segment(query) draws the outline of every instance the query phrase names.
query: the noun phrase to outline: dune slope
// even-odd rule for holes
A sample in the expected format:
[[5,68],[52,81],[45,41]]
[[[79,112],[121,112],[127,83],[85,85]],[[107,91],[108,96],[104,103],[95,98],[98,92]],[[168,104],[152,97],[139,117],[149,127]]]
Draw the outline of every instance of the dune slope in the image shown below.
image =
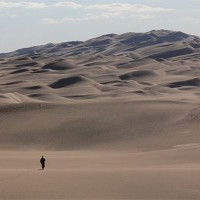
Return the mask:
[[[108,34],[82,42],[78,41],[55,44],[50,44],[22,49],[5,54],[0,54],[0,199],[107,199],[164,200],[175,199],[200,199],[200,163],[199,159],[200,137],[200,38],[180,32],[176,32],[164,30],[155,30],[145,33]],[[45,171],[40,170],[39,158],[43,155],[47,158],[47,166]]]

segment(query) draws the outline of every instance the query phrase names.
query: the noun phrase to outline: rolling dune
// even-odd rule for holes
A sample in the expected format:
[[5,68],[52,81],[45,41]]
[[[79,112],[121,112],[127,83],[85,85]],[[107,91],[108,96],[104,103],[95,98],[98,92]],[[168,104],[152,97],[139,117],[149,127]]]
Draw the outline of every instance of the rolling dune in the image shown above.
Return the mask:
[[[145,33],[109,34],[83,42],[66,42],[58,44],[50,44],[22,49],[5,54],[0,54],[0,199],[142,199],[146,200],[159,199],[200,199],[200,161],[199,157],[200,143],[200,57],[200,38],[180,32],[176,32],[164,30],[155,30]],[[38,161],[43,154],[47,159],[47,167],[45,171],[41,171]]]

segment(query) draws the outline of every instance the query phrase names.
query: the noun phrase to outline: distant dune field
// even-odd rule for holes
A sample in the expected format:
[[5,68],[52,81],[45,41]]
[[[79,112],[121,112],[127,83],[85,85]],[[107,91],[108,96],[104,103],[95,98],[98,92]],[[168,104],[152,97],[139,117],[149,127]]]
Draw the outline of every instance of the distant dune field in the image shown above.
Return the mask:
[[0,54],[0,102],[5,104],[10,103],[36,102],[51,103],[64,103],[75,102],[82,100],[105,98],[124,98],[131,97],[135,99],[167,98],[179,100],[199,102],[200,71],[199,67],[200,59],[200,38],[196,36],[190,35],[180,32],[176,32],[164,30],[156,30],[145,33],[128,33],[120,35],[112,34],[105,35],[83,42],[69,42],[57,44],[50,44],[22,49],[6,54]]

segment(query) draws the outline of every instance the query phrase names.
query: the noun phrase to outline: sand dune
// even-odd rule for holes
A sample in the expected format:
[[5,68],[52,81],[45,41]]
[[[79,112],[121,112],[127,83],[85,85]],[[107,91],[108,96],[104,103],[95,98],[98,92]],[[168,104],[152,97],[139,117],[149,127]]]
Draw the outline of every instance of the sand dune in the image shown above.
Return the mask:
[[[109,34],[83,42],[73,42],[40,46],[22,49],[6,54],[1,54],[0,73],[0,89],[1,93],[0,100],[2,107],[14,104],[22,104],[21,111],[28,119],[33,119],[28,126],[26,121],[20,121],[20,130],[9,130],[18,125],[14,121],[20,118],[17,112],[12,116],[16,116],[12,122],[5,114],[5,124],[13,123],[13,125],[5,128],[2,122],[1,145],[19,148],[27,144],[27,139],[18,140],[18,134],[29,139],[33,148],[44,146],[51,149],[64,149],[88,147],[106,143],[124,140],[124,144],[132,138],[137,138],[147,132],[154,135],[158,132],[158,126],[161,132],[176,132],[176,125],[165,127],[159,119],[160,113],[168,113],[168,118],[175,122],[176,110],[183,110],[181,116],[190,112],[190,109],[199,107],[199,56],[198,58],[200,38],[180,32],[160,30],[145,33]],[[56,105],[54,109],[43,109],[35,111],[27,109],[31,104]],[[33,118],[34,115],[41,116],[44,121],[47,117],[51,122],[45,125],[45,130],[36,128],[42,120]],[[49,139],[45,142],[42,137],[52,138],[54,142],[49,144]],[[133,147],[141,144],[133,141]],[[199,140],[194,129],[195,135],[194,140]],[[56,139],[55,132],[61,135]],[[183,138],[181,143],[189,142]],[[27,110],[22,110],[24,104]],[[188,121],[189,128],[192,121]],[[152,114],[149,118],[147,112]],[[52,111],[54,115],[50,118]],[[71,109],[75,110],[70,114]],[[84,115],[81,119],[79,115]],[[174,137],[179,133],[174,133]],[[41,137],[38,131],[42,133]],[[86,129],[85,133],[81,132]],[[141,146],[145,147],[146,143]],[[151,146],[156,145],[154,142]],[[102,125],[97,122],[102,122]]]
[[[187,103],[152,101],[123,101],[121,100],[114,102],[110,100],[99,102],[94,102],[90,99],[91,103],[73,103],[65,105],[40,104],[36,103],[32,104],[21,104],[10,106],[4,106],[0,108],[2,119],[0,124],[1,130],[0,139],[1,147],[17,149],[25,148],[57,150],[89,149],[93,148],[102,149],[114,149],[118,150],[137,149],[145,150],[158,149],[164,149],[176,145],[195,142],[199,141],[198,131],[199,121],[192,120],[187,116],[197,116],[193,119],[200,117],[200,111],[193,115],[193,110],[199,107],[196,105],[191,105]],[[10,96],[10,98],[17,102],[22,102],[26,100],[16,96]],[[180,124],[183,119],[185,124]]]
[[70,77],[62,79],[59,80],[54,83],[53,83],[49,86],[53,88],[56,89],[68,86],[75,84],[80,83],[85,80],[81,77],[79,76],[73,76],[71,77]]
[[[9,114],[2,118],[7,120],[2,122],[1,145],[17,148],[31,145],[33,149],[38,149],[42,147],[53,149],[65,149],[88,148],[98,145],[116,142],[112,147],[118,149],[118,142],[122,142],[124,150],[130,147],[134,148],[138,145],[145,148],[147,138],[157,134],[165,141],[169,133],[173,132],[173,144],[191,143],[187,136],[180,139],[177,135],[184,130],[177,125],[169,125],[172,121],[176,121],[175,115],[181,110],[180,118],[190,113],[191,109],[199,107],[199,60],[196,56],[199,52],[200,38],[179,32],[161,30],[145,33],[109,34],[83,42],[73,42],[32,47],[1,55],[1,80],[0,87],[1,95],[0,100],[2,108],[9,107],[9,104],[21,104],[20,116],[12,111],[13,105],[10,112],[14,114],[12,119],[7,122]],[[50,109],[29,110],[28,106],[33,104],[40,105],[55,105]],[[161,112],[171,121],[165,126],[159,118]],[[20,118],[22,113],[28,118],[32,119],[30,124]],[[198,139],[196,129],[194,131],[194,141]],[[18,133],[23,138],[29,138],[30,142],[25,139],[19,140]],[[46,129],[41,131],[41,136],[37,127],[42,127]],[[136,142],[142,135],[143,139],[141,143]],[[192,128],[191,120],[185,124]],[[47,118],[51,121],[47,123],[41,122]],[[17,126],[20,122],[20,131],[13,127]],[[160,143],[160,148],[166,148],[167,144],[163,146]],[[4,127],[4,123],[13,125]],[[151,146],[155,148],[157,143],[153,143]],[[154,58],[150,55],[159,55]],[[176,143],[175,137],[179,138]],[[47,138],[46,142],[42,137]],[[35,114],[38,118],[34,119]],[[25,104],[26,110],[23,110]]]
[[171,83],[170,82],[169,87],[174,88],[176,88],[186,86],[198,86],[196,87],[200,86],[200,79],[199,78],[195,78],[193,79],[182,81]]
[[[0,54],[0,180],[0,199],[146,199],[200,199],[199,171],[200,129],[200,66],[200,38],[180,32],[176,32],[164,30],[155,30],[145,33],[109,34],[83,42],[76,41],[57,44],[50,44],[22,49],[6,54]],[[47,170],[43,172],[39,168],[38,160],[43,153],[47,158]]]
[[[153,31],[146,33],[129,33],[120,35],[112,34],[106,35],[83,42],[52,44],[24,49],[1,55],[1,80],[2,84],[1,89],[4,93],[11,93],[16,92],[29,97],[31,103],[41,99],[37,97],[43,96],[43,102],[47,96],[61,96],[55,100],[46,98],[46,103],[63,103],[63,98],[70,98],[79,101],[81,96],[82,100],[90,98],[97,99],[97,98],[124,97],[131,96],[137,99],[142,98],[146,95],[145,99],[151,99],[155,94],[161,98],[170,96],[174,99],[179,98],[181,92],[185,100],[191,101],[192,98],[197,103],[199,96],[197,91],[199,86],[198,82],[199,76],[199,56],[198,58],[200,40],[198,37],[185,34],[186,33],[161,30],[159,31]],[[41,86],[39,95],[32,93],[25,88],[35,87],[30,85],[30,76],[32,82],[36,83]],[[182,87],[193,86],[190,91]],[[10,85],[6,89],[3,84]],[[169,87],[168,91],[165,86]],[[145,85],[141,84],[145,82]]]
[[59,70],[66,70],[75,68],[76,67],[72,64],[68,62],[58,61],[60,62],[57,62],[49,63],[42,67],[42,69],[46,69]]
[[139,71],[134,71],[126,73],[120,76],[120,78],[123,80],[127,80],[132,79],[134,80],[135,78],[135,80],[146,77],[151,76],[149,77],[154,76],[157,74],[152,70],[141,70]]
[[27,72],[30,70],[27,69],[19,69],[21,70],[16,70],[11,72],[10,74],[15,74]]

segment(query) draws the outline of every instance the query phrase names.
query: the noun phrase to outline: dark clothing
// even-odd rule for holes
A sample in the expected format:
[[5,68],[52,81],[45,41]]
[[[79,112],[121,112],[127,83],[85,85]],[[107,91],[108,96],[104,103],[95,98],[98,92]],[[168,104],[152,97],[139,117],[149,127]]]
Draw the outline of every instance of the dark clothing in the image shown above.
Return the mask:
[[42,164],[42,168],[44,171],[45,166],[45,162],[46,160],[43,156],[40,160],[41,166]]

